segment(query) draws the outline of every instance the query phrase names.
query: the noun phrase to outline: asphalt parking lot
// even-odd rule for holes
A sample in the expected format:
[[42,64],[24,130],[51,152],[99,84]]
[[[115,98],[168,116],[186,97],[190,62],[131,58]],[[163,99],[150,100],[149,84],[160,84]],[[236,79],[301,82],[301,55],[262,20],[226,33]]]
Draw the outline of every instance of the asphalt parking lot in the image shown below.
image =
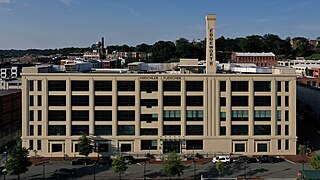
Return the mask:
[[[118,175],[113,173],[109,166],[87,165],[71,165],[70,161],[62,161],[60,162],[50,162],[44,165],[31,166],[28,172],[20,176],[20,180],[29,179],[43,179],[44,176],[47,179],[56,179],[52,177],[54,171],[59,168],[73,168],[75,172],[75,176],[69,179],[95,179],[99,180],[108,179],[118,179]],[[302,164],[299,163],[295,164],[286,161],[273,164],[265,163],[261,164],[257,163],[252,163],[245,166],[245,164],[236,164],[234,163],[227,165],[224,178],[244,177],[246,175],[247,178],[287,178],[292,179],[296,178],[297,172],[302,169]],[[186,168],[182,177],[182,179],[192,179],[195,172],[198,180],[202,174],[205,177],[217,177],[219,176],[214,164],[209,162],[205,164],[196,164],[196,172],[193,164],[186,164]],[[143,164],[140,165],[136,164],[128,165],[129,169],[122,175],[122,179],[143,179],[144,173],[144,168]],[[162,164],[146,164],[146,175],[147,179],[169,179],[161,174],[160,171]],[[309,163],[304,163],[304,169],[312,169]],[[17,176],[6,175],[6,179],[17,179]]]

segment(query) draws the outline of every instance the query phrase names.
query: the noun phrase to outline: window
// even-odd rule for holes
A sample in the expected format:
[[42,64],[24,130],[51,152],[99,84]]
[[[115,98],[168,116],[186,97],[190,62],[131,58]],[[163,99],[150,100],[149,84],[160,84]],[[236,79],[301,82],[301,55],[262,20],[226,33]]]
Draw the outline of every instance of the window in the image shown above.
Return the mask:
[[220,129],[220,136],[225,136],[226,134],[226,127],[225,126],[221,126]]
[[153,136],[153,135],[157,136],[158,134],[158,129],[156,128],[141,128],[140,131],[140,135],[143,136]]
[[117,90],[120,91],[135,91],[135,81],[118,81],[117,84]]
[[37,96],[38,106],[42,106],[42,99],[41,95],[39,95]]
[[66,135],[66,126],[64,125],[49,125],[48,128],[49,129],[48,134],[50,136],[61,136]]
[[72,96],[71,101],[71,105],[74,106],[89,106],[89,96]]
[[95,122],[96,121],[112,121],[112,112],[111,110],[107,111],[100,110],[96,110],[94,113]]
[[29,135],[32,136],[34,135],[34,127],[35,126],[31,125],[29,127]]
[[186,140],[186,150],[203,150],[203,140]]
[[225,105],[226,107],[226,97],[220,97],[220,106],[224,107]]
[[231,84],[231,90],[233,91],[237,91],[244,92],[248,91],[248,81],[232,81]]
[[289,92],[289,81],[285,81],[285,92]]
[[277,130],[276,135],[281,135],[281,125],[277,125]]
[[220,121],[226,121],[226,112],[220,112]]
[[112,134],[112,126],[110,125],[95,125],[95,136],[111,136]]
[[187,125],[186,128],[186,135],[203,135],[203,125]]
[[271,125],[255,125],[254,128],[254,135],[271,135]]
[[35,96],[31,95],[29,97],[29,104],[30,106],[34,106],[34,97]]
[[87,135],[89,135],[89,126],[87,125],[72,125],[71,128],[71,135],[82,135],[83,133]]
[[141,140],[141,150],[157,150],[157,140]]
[[186,118],[187,121],[203,121],[203,110],[187,110],[186,113],[187,117]]
[[140,81],[140,91],[143,92],[151,93],[153,91],[158,91],[158,81]]
[[40,125],[38,125],[38,136],[42,136],[42,126]]
[[42,150],[41,140],[37,140],[37,150]]
[[277,121],[281,121],[281,110],[278,110],[277,113]]
[[254,106],[271,106],[271,97],[269,96],[254,96]]
[[257,146],[257,152],[268,152],[267,145],[267,143],[258,143]]
[[189,106],[203,106],[203,96],[187,96],[186,99],[186,105]]
[[202,92],[203,90],[203,81],[186,81],[186,91],[198,91]]
[[38,121],[42,121],[42,111],[40,110],[38,110]]
[[163,91],[181,91],[181,82],[179,81],[163,81]]
[[64,110],[48,110],[48,120],[51,121],[66,121],[66,111]]
[[29,110],[29,121],[34,121],[34,111],[33,110]]
[[235,150],[234,148],[234,152],[245,152],[245,143],[235,143],[234,146]]
[[94,81],[94,90],[97,91],[112,91],[112,81]]
[[89,91],[89,81],[71,81],[71,90],[74,91]]
[[99,152],[109,152],[109,144],[100,143],[98,149]]
[[118,106],[135,106],[135,96],[118,96]]
[[38,91],[42,91],[42,82],[43,81],[39,80],[38,79],[37,84]]
[[140,121],[146,121],[147,123],[151,123],[153,121],[158,121],[158,114],[141,114],[140,117]]
[[163,128],[163,135],[181,135],[181,126],[179,125],[164,125]]
[[140,102],[140,106],[146,106],[148,108],[152,108],[154,106],[158,106],[158,99],[141,99]]
[[181,114],[180,110],[167,110],[163,111],[163,120],[166,121],[180,121],[181,119]]
[[285,125],[285,134],[286,136],[289,135],[289,125]]
[[73,121],[89,121],[89,110],[72,110],[71,115],[72,122]]
[[117,135],[135,135],[135,126],[133,125],[118,125],[118,131]]
[[279,139],[277,145],[278,148],[276,149],[281,150],[281,144],[282,146],[281,139]]
[[226,90],[226,81],[220,81],[220,92],[225,92]]
[[179,96],[164,96],[163,99],[163,105],[166,106],[181,106],[181,97]]
[[231,135],[248,135],[248,125],[232,125],[231,128]]
[[62,152],[62,144],[52,144],[52,152]]
[[248,106],[248,96],[232,96],[231,99],[231,106]]
[[254,113],[254,120],[257,121],[271,121],[271,110],[255,110]]
[[255,81],[254,84],[254,91],[257,92],[270,92],[271,90],[271,82],[269,81]]
[[135,121],[135,111],[133,110],[118,110],[117,115],[118,121]]
[[28,80],[29,84],[29,91],[34,91],[34,81],[32,80]]
[[29,150],[33,150],[34,148],[34,141],[33,140],[29,140]]
[[66,96],[55,96],[49,95],[48,100],[48,105],[51,106],[66,106]]
[[95,106],[112,106],[112,96],[95,96]]
[[281,96],[277,96],[277,106],[281,106]]
[[248,110],[232,110],[231,119],[231,121],[248,121]]
[[281,92],[281,88],[282,90],[281,85],[281,81],[277,81],[277,91],[280,92]]
[[285,96],[285,106],[288,107],[289,105],[289,96]]
[[51,91],[66,91],[66,81],[53,81],[49,80],[48,83],[48,90]]
[[285,121],[289,121],[289,111],[287,109],[285,112]]
[[285,150],[289,150],[289,140],[285,140]]

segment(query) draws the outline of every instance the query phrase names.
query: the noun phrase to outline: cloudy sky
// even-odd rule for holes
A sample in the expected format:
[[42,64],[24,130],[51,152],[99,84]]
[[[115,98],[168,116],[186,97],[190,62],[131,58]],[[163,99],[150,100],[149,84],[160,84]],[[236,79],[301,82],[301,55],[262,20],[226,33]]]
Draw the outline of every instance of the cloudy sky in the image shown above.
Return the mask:
[[14,49],[80,47],[87,47],[99,40],[101,36],[105,37],[107,45],[119,45],[126,44],[134,46],[143,43],[152,44],[160,40],[167,40],[174,41],[182,36],[190,40],[197,39],[204,39],[205,33],[205,15],[210,14],[217,14],[217,37],[223,36],[232,38],[237,37],[243,37],[254,34],[263,35],[268,33],[277,34],[282,38],[303,36],[312,39],[320,37],[320,0],[0,0],[0,49]]

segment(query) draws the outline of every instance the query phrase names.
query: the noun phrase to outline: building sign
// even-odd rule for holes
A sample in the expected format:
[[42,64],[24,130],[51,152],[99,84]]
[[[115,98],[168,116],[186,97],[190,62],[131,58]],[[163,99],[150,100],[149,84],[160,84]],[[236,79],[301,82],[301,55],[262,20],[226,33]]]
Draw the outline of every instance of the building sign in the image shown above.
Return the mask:
[[214,34],[214,29],[209,29],[209,40],[208,38],[209,42],[209,65],[213,65],[214,56],[213,52],[214,54],[214,36],[213,32]]
[[181,80],[181,77],[175,76],[165,76],[161,77],[155,76],[143,76],[138,78],[141,80],[156,80],[160,79],[167,80]]
[[206,16],[206,73],[211,74],[217,73],[216,72],[216,65],[215,46],[215,38],[216,16],[211,14]]

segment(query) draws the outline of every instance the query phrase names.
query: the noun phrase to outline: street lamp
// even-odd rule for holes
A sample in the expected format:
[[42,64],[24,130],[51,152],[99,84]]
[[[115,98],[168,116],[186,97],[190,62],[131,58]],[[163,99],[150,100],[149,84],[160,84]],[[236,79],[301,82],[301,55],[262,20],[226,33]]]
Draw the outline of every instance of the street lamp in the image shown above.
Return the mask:
[[302,160],[302,169],[304,172],[304,166],[305,162],[306,161]]
[[244,163],[245,166],[244,171],[245,169],[244,179],[246,180],[247,172],[247,162]]
[[194,151],[194,147],[192,147],[193,151],[193,157],[194,171],[194,179],[196,180],[196,164]]
[[93,179],[95,180],[96,179],[95,177],[96,171],[95,173],[96,169],[95,170],[96,166],[97,163],[95,162],[93,166],[93,172],[94,178]]
[[6,159],[6,163],[8,159],[8,148],[9,147],[5,146],[6,152],[5,151]]
[[[147,163],[145,159],[144,166],[144,170],[143,168],[144,174],[144,178],[142,179],[146,180],[146,163]],[[141,166],[141,163],[135,163],[140,166]]]
[[43,162],[43,179],[45,179],[45,162]]

